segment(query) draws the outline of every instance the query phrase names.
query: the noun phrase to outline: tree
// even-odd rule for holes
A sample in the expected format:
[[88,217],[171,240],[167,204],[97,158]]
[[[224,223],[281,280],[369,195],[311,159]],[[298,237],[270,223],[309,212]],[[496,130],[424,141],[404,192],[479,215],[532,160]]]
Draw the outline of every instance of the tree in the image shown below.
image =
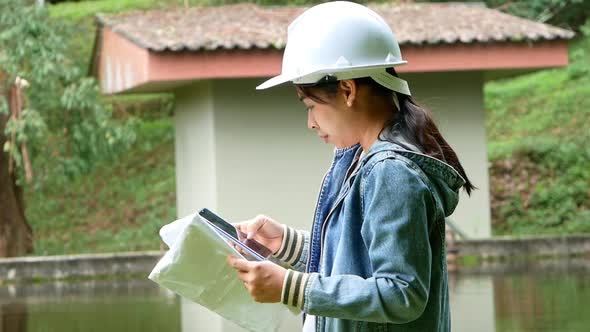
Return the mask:
[[[97,84],[94,78],[89,77],[67,57],[68,44],[75,31],[61,22],[51,18],[45,8],[25,4],[20,0],[3,0],[0,4],[0,148],[0,243],[0,257],[18,256],[31,252],[33,247],[32,229],[27,223],[22,189],[24,185],[40,186],[44,178],[59,176],[65,180],[89,172],[98,160],[113,159],[134,141],[134,118],[114,119],[112,107],[103,101]],[[48,169],[44,160],[51,159],[59,161],[57,169]]]
[[[578,30],[590,16],[590,1],[586,0],[530,0],[524,1],[502,0],[462,0],[465,2],[484,2],[488,7],[497,9],[508,13],[514,15],[540,22],[559,26],[575,30]],[[452,2],[456,0],[423,0],[420,2]]]

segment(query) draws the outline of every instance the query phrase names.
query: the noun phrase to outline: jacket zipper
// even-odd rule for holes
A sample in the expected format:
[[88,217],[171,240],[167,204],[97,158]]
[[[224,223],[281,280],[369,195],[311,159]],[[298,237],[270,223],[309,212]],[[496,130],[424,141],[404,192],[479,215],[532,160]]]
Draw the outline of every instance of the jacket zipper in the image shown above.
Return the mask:
[[[318,213],[319,205],[319,201],[326,178],[333,169],[334,164],[336,159],[336,154],[332,160],[331,164],[328,170],[324,175],[320,186],[320,190],[318,194],[318,198],[316,201],[316,206],[314,214],[314,221]],[[321,262],[322,255],[321,254],[321,250],[323,242],[323,235],[324,223],[322,223],[321,237],[320,246],[320,261],[318,262],[318,266]],[[308,254],[306,265],[306,272],[308,272],[309,265],[312,255]],[[310,235],[310,248],[311,246],[311,242],[313,238],[314,230],[313,226]],[[349,166],[346,173],[347,175],[351,167]],[[332,209],[328,214],[328,217],[332,213]],[[351,179],[356,173],[350,175]],[[321,221],[326,221],[327,218],[325,218]],[[311,254],[311,248],[310,251]]]
[[[320,266],[322,261],[323,255],[323,247],[325,228],[328,222],[331,215],[335,210],[340,203],[347,195],[351,188],[350,181],[352,181],[357,174],[359,173],[360,169],[360,164],[357,171],[353,172],[350,176],[345,182],[349,182],[349,185],[347,189],[340,197],[338,201],[336,201],[332,208],[324,220],[321,231],[320,242],[320,256],[319,258],[318,267]],[[315,322],[316,332],[320,331],[321,329],[319,325],[322,318],[321,317],[317,317]],[[309,267],[309,262],[311,255],[308,255],[308,261],[306,267]],[[346,175],[349,172],[351,167],[347,169]],[[316,207],[316,210],[319,205],[319,201]],[[323,187],[323,180],[322,185]],[[320,271],[320,269],[317,270]]]
[[[321,231],[320,240],[320,251],[319,264],[320,266],[322,261],[323,255],[323,246],[325,235],[326,226],[329,222],[331,216],[336,209],[346,196],[351,189],[351,183],[350,183],[359,172],[360,166],[358,171],[353,172],[350,176],[346,181],[349,185],[347,189],[333,205],[330,211],[327,215],[323,222]],[[350,166],[347,172],[347,175],[350,170]]]
[[[324,183],[328,175],[332,170],[336,157],[334,157],[330,166],[328,170],[324,175],[320,186],[320,190],[318,194],[318,198],[316,201],[316,206],[314,214],[314,222],[315,220],[316,215],[317,217],[319,206],[319,201],[323,189]],[[308,255],[306,263],[306,271],[308,271],[311,257],[311,241],[313,240],[313,236],[315,227],[312,226],[312,228],[310,236],[310,252]]]

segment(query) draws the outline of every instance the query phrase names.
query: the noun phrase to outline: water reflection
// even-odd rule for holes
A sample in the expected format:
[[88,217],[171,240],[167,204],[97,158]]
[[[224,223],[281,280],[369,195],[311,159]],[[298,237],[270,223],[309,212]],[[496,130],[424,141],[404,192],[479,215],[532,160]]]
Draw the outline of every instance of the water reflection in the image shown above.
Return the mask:
[[[590,306],[590,258],[571,260],[547,261],[537,263],[495,264],[463,269],[450,277],[451,300],[453,331],[503,331],[517,332],[540,331],[587,331],[590,324],[590,317],[587,313]],[[72,332],[76,331],[143,332],[159,331],[182,332],[202,331],[198,324],[189,320],[182,322],[190,316],[199,316],[194,313],[181,318],[181,312],[192,307],[187,305],[181,311],[181,302],[179,298],[148,280],[126,281],[62,282],[37,284],[0,286],[0,332]],[[226,324],[220,324],[225,332],[232,330]],[[300,326],[295,325],[288,330],[300,331]]]
[[538,275],[521,275],[505,278],[497,276],[493,278],[496,318],[496,324],[499,331],[588,331],[590,326],[589,312],[590,300],[590,279],[588,275],[575,273],[571,274],[550,273]]
[[180,331],[180,303],[177,297],[167,291],[159,289],[149,280],[143,281],[119,281],[65,282],[24,285],[12,285],[0,287],[0,332],[72,332],[76,331],[101,332],[140,332]]
[[454,327],[452,331],[495,331],[502,332],[565,331],[577,332],[587,331],[590,324],[590,317],[587,313],[590,306],[590,258],[574,258],[555,260],[498,262],[471,268],[465,268],[450,277],[452,318]]

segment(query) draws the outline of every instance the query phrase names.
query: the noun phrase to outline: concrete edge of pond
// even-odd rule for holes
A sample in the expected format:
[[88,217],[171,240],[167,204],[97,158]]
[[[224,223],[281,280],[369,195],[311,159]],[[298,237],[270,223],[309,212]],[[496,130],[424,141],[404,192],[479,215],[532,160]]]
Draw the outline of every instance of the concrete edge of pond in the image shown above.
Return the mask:
[[[554,257],[583,257],[580,263],[567,265],[575,268],[590,269],[590,235],[570,235],[566,236],[546,236],[519,238],[510,238],[506,237],[486,239],[456,241],[448,246],[449,271],[484,273],[524,267],[530,265],[522,263],[525,258]],[[164,252],[160,251],[146,251],[142,252],[128,252],[105,254],[88,254],[32,257],[0,258],[0,284],[5,283],[28,281],[42,281],[46,280],[103,278],[145,274],[151,271]],[[472,257],[476,263],[465,266],[456,264],[458,258],[467,258]]]
[[584,235],[544,236],[524,237],[520,238],[508,237],[500,237],[484,239],[457,241],[454,248],[449,244],[449,251],[453,251],[457,252],[459,256],[473,256],[485,258],[522,256],[563,256],[582,255],[590,253],[590,234]]
[[88,254],[53,256],[0,258],[0,282],[31,281],[37,281],[63,279],[88,278],[144,274],[150,272],[164,252],[157,251],[146,251],[144,252],[128,252],[104,254]]
[[449,271],[458,273],[481,274],[493,274],[516,273],[531,271],[549,272],[553,271],[558,272],[590,271],[590,235],[582,234],[578,235],[513,237],[499,237],[488,239],[466,240],[448,243],[447,258]]

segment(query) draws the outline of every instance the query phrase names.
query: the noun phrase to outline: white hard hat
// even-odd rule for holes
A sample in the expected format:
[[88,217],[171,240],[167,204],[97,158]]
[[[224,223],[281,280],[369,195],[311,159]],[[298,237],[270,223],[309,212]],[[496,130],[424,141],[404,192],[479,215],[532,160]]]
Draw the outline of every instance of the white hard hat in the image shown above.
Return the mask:
[[272,78],[257,87],[258,90],[269,88],[290,81],[296,84],[313,84],[327,76],[331,76],[339,80],[370,77],[380,84],[391,90],[410,95],[410,91],[407,82],[386,72],[387,68],[407,63],[402,58],[400,49],[395,36],[388,25],[377,13],[362,5],[344,1],[337,1],[317,5],[305,11],[289,25],[287,43],[283,56],[281,75]]

